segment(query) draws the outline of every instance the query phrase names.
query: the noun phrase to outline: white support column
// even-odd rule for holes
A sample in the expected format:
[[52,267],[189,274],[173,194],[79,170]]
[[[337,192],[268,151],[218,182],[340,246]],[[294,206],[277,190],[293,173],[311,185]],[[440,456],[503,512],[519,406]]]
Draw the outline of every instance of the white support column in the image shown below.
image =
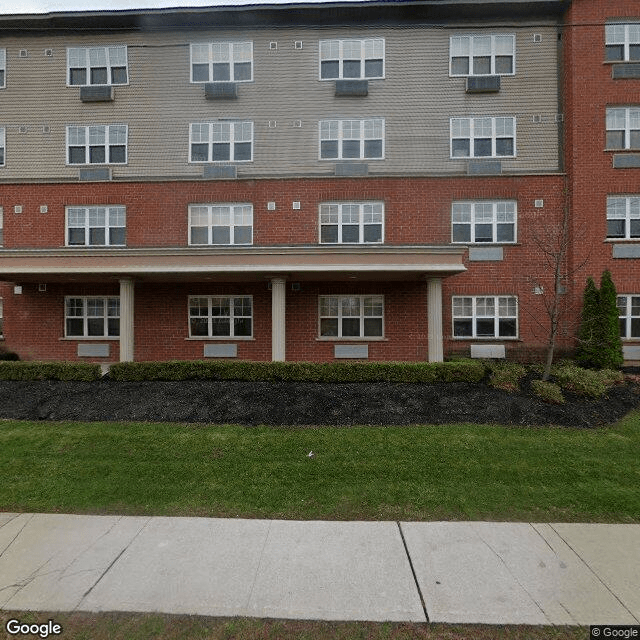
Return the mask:
[[285,314],[286,292],[286,278],[275,277],[271,279],[272,301],[272,361],[285,361],[285,341],[286,337],[285,330],[285,325],[286,319]]
[[428,278],[427,283],[428,292],[427,301],[428,307],[427,311],[428,315],[428,362],[443,362],[443,335],[442,312],[442,278]]
[[120,280],[120,362],[133,361],[134,357],[134,283],[132,279],[126,278]]

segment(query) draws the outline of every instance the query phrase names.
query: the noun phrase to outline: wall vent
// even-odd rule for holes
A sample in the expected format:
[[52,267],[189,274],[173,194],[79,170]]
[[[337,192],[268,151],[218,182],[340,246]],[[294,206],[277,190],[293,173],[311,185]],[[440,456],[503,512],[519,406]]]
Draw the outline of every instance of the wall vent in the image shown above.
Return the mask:
[[300,210],[301,208],[301,204],[299,201],[296,201],[292,202],[292,209],[296,210]]
[[52,57],[53,55],[53,49],[49,48],[48,48],[44,50],[44,56],[47,57]]
[[294,48],[298,50],[302,50],[303,48],[303,41],[295,41],[294,44]]
[[25,125],[20,125],[19,128],[19,133],[22,134],[26,134],[28,130],[27,126]]
[[534,200],[534,207],[537,208],[543,208],[544,206],[544,200],[542,199],[538,199]]
[[40,205],[40,208],[39,206],[40,213],[44,214],[48,213],[48,205]]
[[43,125],[42,129],[42,133],[44,134],[48,134],[52,131],[51,130],[49,125]]
[[564,120],[564,115],[561,113],[555,115],[555,122],[563,122]]
[[38,291],[41,292],[46,292],[47,288],[47,287],[46,283],[40,283],[42,284],[38,284]]
[[293,127],[296,128],[301,128],[302,126],[302,121],[300,120],[294,120],[293,123]]
[[278,46],[277,42],[275,41],[271,41],[269,44],[269,49],[272,50],[277,50]]
[[536,114],[532,116],[532,119],[533,123],[538,124],[540,124],[542,121],[542,116],[538,114]]
[[23,206],[21,205],[15,205],[14,208],[14,213],[17,214],[21,214],[23,210]]
[[268,123],[268,128],[272,129],[277,127],[277,121],[273,120],[269,120]]
[[542,41],[542,35],[540,34],[534,34],[533,37],[533,42],[536,43],[541,43]]
[[267,203],[267,210],[272,211],[276,209],[276,203],[272,201],[271,201]]
[[28,56],[28,50],[24,49],[20,49],[18,54],[20,58],[27,58]]

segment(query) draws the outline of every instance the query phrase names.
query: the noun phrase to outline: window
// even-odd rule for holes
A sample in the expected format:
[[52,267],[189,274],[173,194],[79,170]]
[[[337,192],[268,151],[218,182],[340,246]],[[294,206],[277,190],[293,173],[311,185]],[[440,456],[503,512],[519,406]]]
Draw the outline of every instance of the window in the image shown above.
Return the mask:
[[454,36],[450,38],[450,76],[507,75],[515,74],[515,35],[476,35],[474,36]]
[[452,203],[452,242],[469,243],[510,243],[516,241],[516,227],[517,205],[515,201],[464,201]]
[[640,23],[632,23],[628,24],[607,24],[605,27],[605,57],[607,61],[636,61],[640,60]]
[[128,129],[126,125],[94,125],[90,126],[67,126],[67,164],[127,164],[127,141]]
[[383,296],[319,296],[319,328],[321,337],[356,338],[383,337]]
[[72,246],[125,246],[126,215],[124,206],[98,206],[96,207],[67,207],[66,211],[67,217],[67,245]]
[[0,49],[0,88],[6,88],[6,49]]
[[4,337],[3,330],[3,301],[1,297],[0,299],[0,337]]
[[380,201],[370,203],[326,203],[320,205],[320,243],[381,243],[383,239],[384,204]]
[[607,198],[607,237],[627,239],[640,238],[640,195],[638,196],[611,196]]
[[384,119],[367,119],[365,120],[325,120],[319,122],[320,138],[320,159],[375,159],[384,157]]
[[617,297],[617,304],[619,312],[620,337],[624,338],[640,338],[640,296],[622,295]]
[[215,296],[211,297],[189,297],[190,337],[240,337],[244,338],[252,336],[252,296],[230,297]]
[[4,245],[3,244],[3,207],[0,207],[0,246]]
[[515,117],[479,117],[477,118],[451,118],[450,124],[451,140],[451,158],[509,157],[515,157]]
[[606,109],[606,148],[618,150],[627,149],[640,149],[640,107],[617,107]]
[[319,44],[320,58],[320,79],[365,79],[384,78],[385,39],[380,38],[372,39],[321,40]]
[[189,245],[227,245],[231,244],[244,245],[252,244],[253,214],[253,208],[251,204],[214,204],[210,205],[189,205]]
[[190,162],[236,162],[252,160],[253,131],[253,122],[229,121],[222,121],[209,123],[193,123],[190,127]]
[[65,323],[66,337],[119,337],[120,323],[120,302],[119,297],[66,297],[65,302]]
[[496,338],[517,337],[517,298],[508,296],[480,296],[476,297],[453,297],[453,337],[476,338]]
[[108,85],[127,84],[128,80],[127,59],[127,46],[121,46],[108,47],[67,48],[67,84],[71,86],[102,85]]
[[190,48],[191,54],[191,82],[243,82],[252,80],[252,67],[253,53],[252,42],[214,42],[212,43],[204,43],[192,44]]
[[0,126],[0,166],[5,166],[5,128]]

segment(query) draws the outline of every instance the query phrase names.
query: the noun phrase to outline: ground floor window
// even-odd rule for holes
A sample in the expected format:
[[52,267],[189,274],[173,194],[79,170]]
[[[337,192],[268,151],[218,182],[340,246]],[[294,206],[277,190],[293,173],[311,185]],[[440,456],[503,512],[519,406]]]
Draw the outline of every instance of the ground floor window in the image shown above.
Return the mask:
[[213,296],[211,297],[189,297],[189,325],[190,337],[252,337],[252,296],[233,297],[229,296]]
[[619,318],[620,334],[622,338],[640,338],[640,296],[623,295],[617,297],[617,304],[619,312]]
[[65,302],[65,337],[120,337],[120,301],[118,297],[66,297]]
[[383,327],[384,307],[383,296],[362,295],[364,296],[319,296],[319,332],[321,337],[357,338],[378,337],[383,337]]
[[3,337],[3,301],[1,297],[0,300],[0,338]]
[[459,297],[452,297],[453,313],[453,337],[480,338],[492,338],[517,337],[517,298],[512,296],[475,296]]

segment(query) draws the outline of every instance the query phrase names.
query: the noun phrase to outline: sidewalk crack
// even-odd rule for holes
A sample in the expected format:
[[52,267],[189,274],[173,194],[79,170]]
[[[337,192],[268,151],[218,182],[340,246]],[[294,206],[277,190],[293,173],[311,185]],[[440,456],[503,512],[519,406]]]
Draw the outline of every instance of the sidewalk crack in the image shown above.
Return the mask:
[[422,591],[415,570],[403,532],[400,521],[396,521],[403,546],[408,560],[415,585],[418,593],[427,624],[430,621]]
[[14,537],[0,553],[0,559],[9,548],[16,540],[20,535],[25,528],[31,521],[35,516],[35,514],[31,514],[27,521],[24,524],[16,534]]
[[249,606],[258,577],[260,568],[264,555],[265,550],[272,526],[273,520],[269,520],[268,528],[266,533],[258,562],[251,587],[247,599],[245,606],[245,610],[248,610]]

